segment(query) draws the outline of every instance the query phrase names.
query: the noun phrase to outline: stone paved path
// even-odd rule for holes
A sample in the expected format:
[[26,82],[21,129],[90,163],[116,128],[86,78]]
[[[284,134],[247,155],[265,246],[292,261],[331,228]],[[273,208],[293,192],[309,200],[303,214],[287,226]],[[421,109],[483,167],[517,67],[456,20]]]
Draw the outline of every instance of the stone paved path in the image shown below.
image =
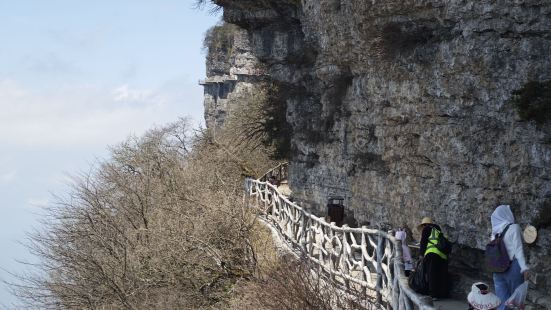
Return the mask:
[[434,301],[434,305],[439,309],[446,310],[467,310],[469,307],[467,302],[449,299],[442,299],[444,300],[440,300]]

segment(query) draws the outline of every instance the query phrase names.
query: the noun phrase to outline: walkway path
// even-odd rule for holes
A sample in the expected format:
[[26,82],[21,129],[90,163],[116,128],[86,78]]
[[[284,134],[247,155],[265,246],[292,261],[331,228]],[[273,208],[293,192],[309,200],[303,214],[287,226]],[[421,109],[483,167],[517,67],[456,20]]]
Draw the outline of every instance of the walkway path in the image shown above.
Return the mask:
[[[441,300],[433,302],[430,297],[417,294],[410,289],[404,274],[399,243],[394,237],[385,232],[364,227],[360,228],[338,227],[333,223],[329,223],[307,212],[287,199],[292,192],[287,183],[287,166],[283,164],[276,167],[259,180],[247,179],[246,183],[248,204],[258,209],[265,219],[278,233],[279,243],[285,244],[294,252],[299,251],[319,266],[320,271],[345,287],[364,288],[368,294],[381,303],[381,310],[386,305],[391,309],[441,309],[452,310],[469,309],[466,302],[454,300]],[[283,182],[277,188],[265,181],[272,175]]]

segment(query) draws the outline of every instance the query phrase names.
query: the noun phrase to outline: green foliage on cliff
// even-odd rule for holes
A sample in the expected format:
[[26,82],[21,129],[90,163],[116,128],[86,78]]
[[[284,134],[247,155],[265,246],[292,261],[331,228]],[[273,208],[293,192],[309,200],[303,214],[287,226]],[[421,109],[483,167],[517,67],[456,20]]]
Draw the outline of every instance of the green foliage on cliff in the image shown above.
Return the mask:
[[551,121],[551,80],[542,82],[532,81],[527,83],[521,88],[512,93],[512,99],[514,104],[521,119],[526,120],[534,120],[536,123],[541,124]]
[[238,26],[224,22],[212,27],[206,32],[203,43],[203,49],[207,51],[210,56],[214,53],[220,53],[227,56],[231,55],[233,49],[234,43],[234,36]]

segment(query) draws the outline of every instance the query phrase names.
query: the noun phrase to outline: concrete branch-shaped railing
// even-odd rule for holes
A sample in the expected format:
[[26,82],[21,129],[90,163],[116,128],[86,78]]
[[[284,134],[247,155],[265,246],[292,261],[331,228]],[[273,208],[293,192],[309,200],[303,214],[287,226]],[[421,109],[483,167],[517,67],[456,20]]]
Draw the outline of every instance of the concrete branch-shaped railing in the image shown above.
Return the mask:
[[[398,310],[421,309],[434,309],[431,298],[417,294],[408,286],[407,279],[404,274],[401,243],[391,235],[382,231],[365,227],[353,228],[344,225],[340,227],[308,212],[279,193],[276,187],[267,182],[248,178],[245,182],[246,198],[250,206],[255,207],[266,220],[276,228],[288,244],[299,250],[322,270],[333,279],[339,281],[347,287],[360,287],[364,290],[369,290],[379,305]],[[286,176],[287,170],[286,165],[281,165],[260,179],[265,180],[271,175]]]
[[270,170],[259,179],[259,180],[263,182],[268,181],[270,177],[274,177],[278,180],[280,181],[287,180],[288,176],[288,162],[283,162],[285,163],[281,163],[275,167]]

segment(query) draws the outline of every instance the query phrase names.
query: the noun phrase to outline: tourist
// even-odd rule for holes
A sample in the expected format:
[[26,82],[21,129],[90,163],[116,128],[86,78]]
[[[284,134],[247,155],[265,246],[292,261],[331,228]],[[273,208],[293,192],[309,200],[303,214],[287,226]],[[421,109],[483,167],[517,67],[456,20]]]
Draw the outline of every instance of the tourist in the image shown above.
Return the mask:
[[276,177],[272,175],[272,176],[269,177],[268,182],[269,183],[276,187],[280,186],[279,185],[279,181],[276,178]]
[[408,278],[413,268],[412,261],[411,253],[409,248],[407,244],[407,234],[404,228],[398,229],[395,234],[396,239],[401,241],[402,247],[402,253],[404,265],[405,274]]
[[444,298],[448,296],[449,285],[448,266],[448,256],[441,251],[436,246],[438,243],[438,237],[442,232],[441,228],[437,225],[433,223],[432,219],[428,217],[424,217],[418,228],[421,232],[420,251],[420,255],[423,262],[423,267],[428,283],[428,294],[434,298]]
[[489,291],[489,287],[486,283],[478,282],[472,285],[471,291],[468,295],[467,299],[469,304],[469,310],[492,310],[496,309],[501,304],[501,300],[496,295]]
[[[503,303],[511,296],[515,289],[528,279],[528,269],[525,258],[523,248],[520,225],[514,223],[514,217],[509,205],[499,205],[494,211],[491,216],[492,234],[492,240],[506,229],[503,239],[509,258],[511,262],[510,266],[506,271],[498,273],[493,273],[493,277],[496,293]],[[503,304],[499,307],[499,310],[505,309],[505,305]]]

